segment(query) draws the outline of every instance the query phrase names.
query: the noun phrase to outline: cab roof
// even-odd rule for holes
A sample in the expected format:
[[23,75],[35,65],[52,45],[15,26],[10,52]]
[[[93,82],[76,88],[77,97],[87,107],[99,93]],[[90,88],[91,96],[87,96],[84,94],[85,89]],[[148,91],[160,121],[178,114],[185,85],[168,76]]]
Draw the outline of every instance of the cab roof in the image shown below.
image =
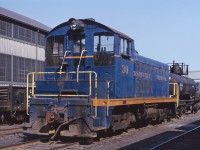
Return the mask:
[[95,20],[90,18],[86,19],[76,19],[72,18],[68,20],[68,21],[61,24],[57,26],[50,31],[51,32],[61,27],[66,26],[72,25],[73,23],[77,23],[84,27],[90,25],[98,26],[98,27],[106,29],[113,33],[117,34],[121,37],[125,38],[131,41],[133,40],[132,38],[123,33],[112,28],[100,23],[95,21]]

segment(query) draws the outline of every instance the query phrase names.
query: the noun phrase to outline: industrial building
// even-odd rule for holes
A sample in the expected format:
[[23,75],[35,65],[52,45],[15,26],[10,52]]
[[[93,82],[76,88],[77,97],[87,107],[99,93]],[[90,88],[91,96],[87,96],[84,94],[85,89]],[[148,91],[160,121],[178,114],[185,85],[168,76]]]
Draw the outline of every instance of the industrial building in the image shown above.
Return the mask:
[[43,71],[44,65],[45,56],[44,45],[44,36],[52,29],[47,26],[37,21],[24,16],[4,8],[0,7],[0,85],[6,84],[15,85],[24,85],[26,81],[26,73],[34,71]]

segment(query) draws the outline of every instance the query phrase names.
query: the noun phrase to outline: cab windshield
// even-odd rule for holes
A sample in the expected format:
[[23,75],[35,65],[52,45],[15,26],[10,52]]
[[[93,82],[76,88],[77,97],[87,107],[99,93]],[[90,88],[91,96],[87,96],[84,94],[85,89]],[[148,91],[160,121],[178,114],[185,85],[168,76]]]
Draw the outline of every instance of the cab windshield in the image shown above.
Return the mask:
[[64,36],[52,36],[47,39],[46,46],[46,65],[47,67],[60,66],[62,62],[64,47]]
[[[56,67],[61,65],[63,60],[64,52],[65,50],[71,53],[70,54],[70,55],[75,56],[80,56],[81,51],[85,49],[85,35],[77,34],[79,35],[74,34],[74,35],[70,37],[71,36],[66,36],[66,42],[65,47],[67,48],[64,48],[64,36],[53,36],[48,38],[46,44],[46,66],[49,67]],[[74,66],[78,66],[77,65],[79,61],[80,60],[75,58],[73,62]],[[84,64],[84,61],[83,62]]]

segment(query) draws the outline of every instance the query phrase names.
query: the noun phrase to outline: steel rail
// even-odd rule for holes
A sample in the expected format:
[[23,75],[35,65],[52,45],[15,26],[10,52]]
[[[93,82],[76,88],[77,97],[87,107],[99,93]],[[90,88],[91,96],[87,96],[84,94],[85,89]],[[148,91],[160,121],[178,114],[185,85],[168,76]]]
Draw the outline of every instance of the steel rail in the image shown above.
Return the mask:
[[155,150],[159,149],[164,146],[165,146],[171,142],[174,142],[175,140],[179,140],[178,139],[183,137],[191,133],[196,131],[196,130],[200,129],[200,126],[198,126],[194,128],[181,134],[170,139],[152,148],[149,149],[151,150]]

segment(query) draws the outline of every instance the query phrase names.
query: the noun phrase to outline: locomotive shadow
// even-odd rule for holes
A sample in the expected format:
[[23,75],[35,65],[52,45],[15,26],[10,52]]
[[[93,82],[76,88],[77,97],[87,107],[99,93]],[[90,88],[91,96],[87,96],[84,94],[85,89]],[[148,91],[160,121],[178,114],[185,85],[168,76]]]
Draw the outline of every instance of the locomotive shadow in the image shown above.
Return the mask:
[[154,147],[162,143],[162,141],[166,141],[175,136],[176,135],[178,135],[194,128],[195,126],[200,125],[200,120],[196,121],[195,121],[191,123],[184,125],[180,127],[174,128],[178,130],[176,131],[170,131],[164,132],[160,134],[158,134],[154,136],[147,138],[138,142],[136,142],[132,144],[125,146],[121,148],[118,149],[121,150],[128,150],[132,149],[143,150],[148,150],[153,148],[151,147]]
[[23,142],[27,142],[30,141],[39,140],[39,141],[44,143],[49,142],[50,136],[35,135],[31,135],[30,137],[30,135],[22,134],[23,135],[19,135],[19,139],[20,138],[22,139],[19,141]]

